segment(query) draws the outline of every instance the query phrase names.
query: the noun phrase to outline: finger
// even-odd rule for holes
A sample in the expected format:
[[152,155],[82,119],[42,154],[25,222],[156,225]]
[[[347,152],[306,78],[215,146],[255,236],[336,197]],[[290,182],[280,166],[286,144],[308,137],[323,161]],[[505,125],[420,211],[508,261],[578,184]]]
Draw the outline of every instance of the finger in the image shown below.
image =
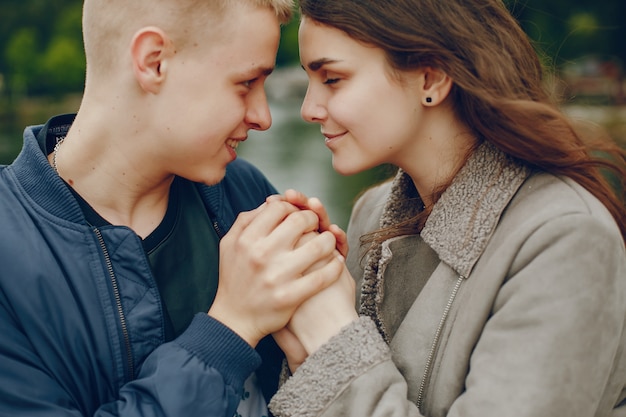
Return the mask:
[[230,235],[231,237],[240,235],[241,233],[253,220],[267,205],[265,202],[255,209],[245,212],[239,213],[235,221],[231,227],[227,236]]
[[[329,226],[328,232],[332,233],[336,240],[336,247],[338,251],[342,256],[347,257],[349,247],[346,233],[338,226],[333,224]],[[304,243],[309,240],[317,234],[311,233],[300,238],[296,246],[298,246]]]
[[304,347],[296,336],[286,327],[282,329],[272,334],[272,335],[276,342],[286,355],[287,361],[292,375],[297,369],[306,359],[308,355]]
[[290,213],[283,221],[274,228],[268,236],[265,243],[271,247],[287,247],[290,249],[294,248],[296,244],[303,234],[317,230],[319,223],[317,215],[313,212],[309,210],[303,210]]
[[308,207],[308,197],[303,193],[299,191],[292,189],[285,190],[284,199],[297,207],[306,209],[310,207]]
[[329,216],[325,207],[319,199],[315,197],[311,197],[313,198],[309,198],[307,204],[310,210],[314,211],[319,217],[320,225],[319,230],[320,232],[328,230],[331,225]]
[[327,264],[306,274],[299,279],[289,282],[283,287],[284,293],[282,298],[285,303],[291,305],[298,306],[308,299],[315,295],[332,284],[337,281],[343,272],[345,263],[343,257],[333,257]]
[[281,201],[270,201],[272,202],[267,202],[257,209],[253,218],[247,222],[241,233],[246,233],[251,237],[249,238],[258,239],[267,236],[292,213],[298,212],[298,209],[289,203]]
[[[220,244],[221,251],[224,258],[227,253],[235,254],[254,271],[270,271],[271,279],[279,282],[293,279],[300,276],[314,262],[320,258],[330,256],[336,245],[336,241],[333,235],[329,232],[318,241],[314,242],[305,249],[298,252],[293,251],[302,236],[317,229],[317,217],[312,211],[295,211],[266,236],[258,235],[253,223],[236,238],[225,242],[225,237]],[[232,260],[237,262],[237,256]],[[261,218],[260,214],[255,220]],[[317,232],[313,232],[318,236]]]
[[279,201],[287,201],[284,196],[283,196],[279,194],[274,194],[267,197],[266,200],[267,203]]
[[310,269],[317,269],[320,263],[325,264],[335,257],[340,256],[336,250],[336,241],[332,233],[326,232],[319,234],[315,232],[301,237],[301,239],[295,244],[299,245],[295,250],[285,255],[287,261],[295,266],[299,273],[303,274]]
[[331,224],[328,214],[326,209],[319,199],[315,197],[309,198],[304,194],[294,189],[288,189],[285,193],[284,199],[292,204],[302,209],[308,209],[314,211],[318,216],[320,220],[320,224],[319,231],[321,232],[327,230]]
[[290,354],[291,352],[300,354],[306,357],[306,352],[300,342],[298,338],[286,327],[271,334],[275,340],[279,346],[285,353]]
[[334,235],[337,242],[336,246],[338,251],[345,257],[347,257],[349,250],[347,235],[344,230],[334,224],[327,229]]
[[320,234],[316,231],[312,231],[302,235],[298,240],[298,241],[295,246],[297,249],[305,243],[308,242],[313,239]]
[[[342,257],[335,251],[335,241],[334,237],[331,233],[317,234],[316,231],[314,237],[304,244],[300,245],[297,249],[285,252],[280,258],[280,262],[273,265],[272,278],[274,285],[278,283],[285,283],[297,280],[311,271],[320,269],[337,257]],[[278,308],[283,308],[286,304],[293,303],[292,299],[285,295],[283,290],[278,293],[276,301]],[[258,251],[265,251],[265,248]]]
[[[263,264],[263,259],[266,255],[266,251],[270,251],[284,247],[285,242],[276,242],[283,245],[276,247],[269,247],[264,243],[273,230],[291,213],[300,211],[289,203],[283,202],[275,202],[273,203],[264,203],[258,208],[250,212],[241,213],[229,231],[220,241],[221,253],[238,253],[249,254],[261,260],[259,265]],[[309,214],[309,222],[314,225],[317,220],[316,216]]]
[[[319,232],[315,231],[303,235],[296,244],[296,248],[300,248],[304,244],[315,238],[315,237],[319,235]],[[330,256],[328,256],[315,262],[302,273],[305,274],[314,269],[316,269],[326,264],[330,260]],[[331,256],[336,256],[341,255],[336,249]],[[308,258],[312,257],[307,253]]]

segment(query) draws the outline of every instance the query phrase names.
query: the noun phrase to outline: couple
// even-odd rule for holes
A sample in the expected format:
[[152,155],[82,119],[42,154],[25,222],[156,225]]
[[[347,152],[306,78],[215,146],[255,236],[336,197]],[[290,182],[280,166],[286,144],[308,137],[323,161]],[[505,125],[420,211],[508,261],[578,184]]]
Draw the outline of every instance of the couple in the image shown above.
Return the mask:
[[0,168],[0,364],[0,416],[263,416],[270,412],[277,416],[623,416],[626,380],[625,324],[626,316],[626,216],[621,189],[617,194],[605,181],[599,169],[611,169],[624,179],[624,153],[611,143],[583,141],[542,89],[542,69],[530,43],[500,0],[300,0],[300,53],[310,83],[301,109],[304,120],[321,125],[336,170],[347,176],[387,162],[399,167],[394,179],[366,192],[355,205],[347,234],[331,223],[321,202],[290,190],[281,197],[259,171],[235,155],[250,129],[265,130],[272,124],[263,84],[273,69],[282,24],[292,18],[292,0],[134,0],[85,0],[83,21],[87,68],[85,92],[78,114],[52,118],[46,125],[26,128],[22,152],[11,165]]

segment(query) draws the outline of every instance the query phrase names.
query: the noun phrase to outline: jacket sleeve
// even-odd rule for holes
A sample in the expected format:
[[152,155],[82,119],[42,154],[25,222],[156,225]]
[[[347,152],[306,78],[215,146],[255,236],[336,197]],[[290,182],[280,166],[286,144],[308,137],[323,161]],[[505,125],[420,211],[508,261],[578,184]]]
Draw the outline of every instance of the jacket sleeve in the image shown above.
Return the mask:
[[[623,387],[623,379],[614,375],[624,373],[624,327],[626,299],[624,278],[626,271],[624,247],[618,232],[590,216],[576,214],[552,219],[524,238],[512,264],[506,281],[498,294],[491,314],[469,359],[463,393],[452,401],[445,415],[451,417],[549,416],[556,415],[587,417],[610,415]],[[373,323],[362,317],[309,357],[271,401],[270,408],[278,417],[347,416],[420,416],[417,407],[407,399],[407,383],[394,365],[387,347],[379,336],[374,335]],[[466,359],[448,357],[452,362]]]
[[[176,416],[195,417],[232,417],[239,402],[244,381],[260,363],[257,353],[244,341],[222,324],[204,314],[198,314],[185,333],[175,340],[162,345],[149,355],[142,367],[137,378],[121,387],[117,393],[110,391],[111,387],[98,387],[101,382],[98,375],[93,375],[93,381],[84,381],[84,387],[77,386],[71,375],[62,380],[48,372],[38,357],[37,350],[51,347],[32,345],[10,318],[5,308],[0,306],[0,334],[0,361],[2,369],[0,373],[0,416],[56,417],[71,416],[118,417]],[[113,402],[101,404],[97,396],[116,398]],[[75,366],[87,366],[77,362]]]

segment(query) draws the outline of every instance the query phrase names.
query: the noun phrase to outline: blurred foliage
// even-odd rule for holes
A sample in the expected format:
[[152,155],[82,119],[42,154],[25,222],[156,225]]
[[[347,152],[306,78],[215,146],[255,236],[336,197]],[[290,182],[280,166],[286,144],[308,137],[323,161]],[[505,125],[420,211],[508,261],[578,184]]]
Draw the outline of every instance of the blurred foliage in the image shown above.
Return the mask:
[[70,0],[0,0],[0,73],[5,81],[5,88],[13,96],[58,94],[81,91],[83,86],[85,61],[82,43],[81,23],[82,1]]
[[[78,92],[82,91],[84,75],[84,56],[81,37],[81,16],[82,0],[0,0],[0,94],[3,90],[10,96],[34,96]],[[622,63],[626,61],[626,18],[626,0],[505,0],[506,4],[535,43],[545,62],[554,69],[565,63],[583,55],[596,54],[611,57]],[[297,33],[297,20],[283,27],[283,36],[277,60],[279,66],[298,62]]]
[[571,61],[586,55],[595,55],[618,61],[623,64],[626,60],[626,1],[619,0],[504,0],[507,5],[536,46],[545,63],[557,69]]

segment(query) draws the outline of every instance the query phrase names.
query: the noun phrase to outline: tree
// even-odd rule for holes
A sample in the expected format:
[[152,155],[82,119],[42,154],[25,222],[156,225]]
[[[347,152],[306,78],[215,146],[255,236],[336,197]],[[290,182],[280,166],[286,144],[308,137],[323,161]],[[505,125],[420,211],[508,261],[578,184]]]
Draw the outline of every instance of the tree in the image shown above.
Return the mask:
[[36,78],[38,66],[37,37],[36,29],[29,27],[21,29],[15,33],[7,44],[5,51],[5,66],[8,76],[8,89],[15,95],[23,95],[28,93],[28,87],[31,80]]
[[533,41],[541,54],[550,58],[556,67],[582,56],[593,54],[616,57],[622,62],[626,62],[626,45],[623,41],[626,37],[626,22],[623,18],[626,14],[626,3],[622,0],[523,0],[506,0],[507,4],[519,21],[522,27]]

